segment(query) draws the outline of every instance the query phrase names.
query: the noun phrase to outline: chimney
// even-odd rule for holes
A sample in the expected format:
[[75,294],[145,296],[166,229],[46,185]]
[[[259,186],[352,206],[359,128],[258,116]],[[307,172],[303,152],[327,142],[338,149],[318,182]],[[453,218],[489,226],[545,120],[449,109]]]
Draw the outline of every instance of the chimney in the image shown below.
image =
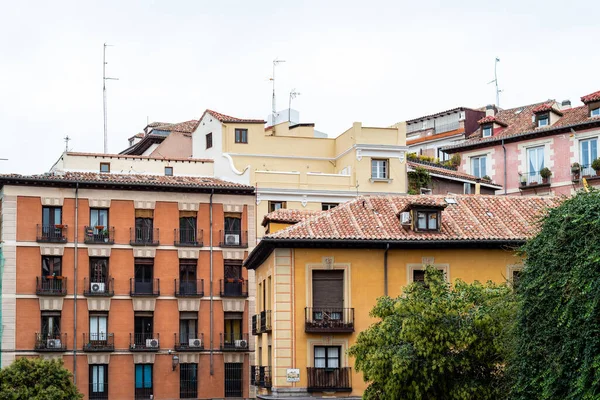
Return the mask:
[[481,183],[480,185],[481,179],[477,178],[479,179],[476,179],[475,188],[475,195],[480,195],[481,193]]
[[486,108],[486,117],[489,116],[494,116],[495,114],[495,106],[491,105],[487,105]]
[[561,104],[561,110],[571,109],[571,101],[569,100],[563,100]]

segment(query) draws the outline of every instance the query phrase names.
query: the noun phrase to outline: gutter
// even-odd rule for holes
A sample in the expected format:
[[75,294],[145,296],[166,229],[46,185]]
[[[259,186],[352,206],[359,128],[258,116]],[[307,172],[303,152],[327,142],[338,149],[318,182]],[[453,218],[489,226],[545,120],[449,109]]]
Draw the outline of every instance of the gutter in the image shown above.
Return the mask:
[[79,184],[77,181],[75,191],[75,216],[74,251],[74,297],[74,315],[73,322],[74,320],[73,357],[73,374],[74,384],[77,385],[77,316],[77,288],[78,266],[78,202],[79,198],[78,196]]
[[388,296],[388,253],[390,246],[387,242],[384,254],[384,296]]
[[213,201],[214,189],[211,193],[209,203],[209,225],[210,235],[209,233],[210,248],[209,253],[210,251],[210,376],[214,375],[214,371],[213,336],[213,330],[214,324],[213,319],[214,315],[213,306]]

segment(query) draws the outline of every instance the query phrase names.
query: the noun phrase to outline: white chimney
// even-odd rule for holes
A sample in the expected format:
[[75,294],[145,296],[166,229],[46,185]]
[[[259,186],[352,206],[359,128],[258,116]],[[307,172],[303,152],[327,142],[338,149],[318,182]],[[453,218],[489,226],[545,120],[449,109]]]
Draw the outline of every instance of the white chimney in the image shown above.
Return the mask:
[[563,100],[561,104],[561,105],[560,109],[562,110],[571,109],[571,101],[569,100]]
[[489,116],[494,116],[495,114],[495,106],[491,105],[487,105],[486,108],[486,117]]

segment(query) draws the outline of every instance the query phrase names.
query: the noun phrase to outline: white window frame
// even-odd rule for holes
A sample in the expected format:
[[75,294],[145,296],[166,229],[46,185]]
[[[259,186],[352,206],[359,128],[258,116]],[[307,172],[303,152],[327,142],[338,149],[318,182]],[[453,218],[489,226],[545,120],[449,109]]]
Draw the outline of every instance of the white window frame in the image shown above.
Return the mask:
[[[545,114],[537,118],[537,127],[546,127],[550,125],[550,116],[549,114]],[[541,124],[542,121],[546,121],[546,123],[545,124]]]
[[[471,157],[470,158],[470,163],[471,175],[481,178],[487,175],[487,154],[483,155]],[[474,164],[475,161],[478,165],[479,169],[479,175],[475,173]],[[482,164],[484,168],[483,174],[481,173],[482,171]],[[483,160],[483,164],[482,163]]]
[[[414,271],[416,270],[423,271],[427,269],[427,265],[423,264],[407,264],[407,284],[414,283],[413,279]],[[448,282],[450,282],[450,277],[449,272],[450,274],[449,264],[429,264],[433,267],[444,272],[444,279]]]
[[106,315],[96,314],[92,314],[89,318],[89,326],[90,328],[89,332],[90,336],[90,340],[107,340],[108,332],[107,334],[108,316]]
[[[493,136],[493,127],[492,125],[482,126],[482,136],[485,138]],[[486,131],[490,132],[488,133],[490,134],[486,134]]]
[[[371,161],[371,179],[376,180],[385,180],[389,179],[389,159],[384,159],[372,158]],[[381,176],[381,172],[382,174],[384,176]]]
[[[579,158],[582,170],[584,168],[584,175],[595,175],[591,173],[591,165],[594,160],[599,157],[598,146],[599,139],[596,135],[596,137],[590,137],[583,139],[579,139]],[[584,145],[588,147],[589,163],[585,163],[583,159],[583,149]],[[592,141],[596,141],[596,153],[594,156],[592,153],[592,147],[591,145]]]
[[[532,146],[526,148],[526,171],[529,175],[533,176],[532,174],[536,173],[539,174],[541,170],[546,166],[546,145],[540,145],[538,146]],[[530,152],[533,152],[535,149],[536,158],[535,156],[537,162],[535,164],[539,170],[530,171]],[[542,162],[540,166],[539,159],[539,155],[538,150],[542,149]]]
[[600,107],[598,107],[594,109],[591,109],[590,113],[590,117],[595,117],[600,116]]

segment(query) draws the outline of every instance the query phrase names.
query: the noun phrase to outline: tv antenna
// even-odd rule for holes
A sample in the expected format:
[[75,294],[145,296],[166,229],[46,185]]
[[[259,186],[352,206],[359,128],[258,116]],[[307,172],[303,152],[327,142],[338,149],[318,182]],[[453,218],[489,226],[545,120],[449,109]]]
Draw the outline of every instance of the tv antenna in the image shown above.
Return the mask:
[[71,139],[68,135],[64,138],[65,144],[65,153],[68,152],[69,148],[68,150],[68,142],[73,139]]
[[301,93],[296,91],[295,87],[294,89],[291,90],[289,94],[289,98],[288,117],[288,122],[291,122],[291,104],[293,98],[294,100],[297,96],[301,95]]
[[103,49],[103,106],[104,128],[104,154],[108,153],[108,147],[107,124],[107,102],[106,81],[109,80],[118,80],[118,78],[106,77],[106,47],[114,47],[104,42]]
[[273,127],[275,125],[276,111],[276,104],[275,83],[275,68],[278,64],[286,62],[285,60],[280,60],[276,58],[276,59],[273,60],[273,72],[272,77],[271,79],[273,88],[272,97],[272,123]]
[[494,72],[494,77],[495,79],[489,82],[488,83],[488,84],[495,83],[496,95],[496,107],[500,107],[499,101],[499,97],[502,90],[500,90],[498,85],[497,70],[497,65],[500,61],[499,57],[495,57]]

